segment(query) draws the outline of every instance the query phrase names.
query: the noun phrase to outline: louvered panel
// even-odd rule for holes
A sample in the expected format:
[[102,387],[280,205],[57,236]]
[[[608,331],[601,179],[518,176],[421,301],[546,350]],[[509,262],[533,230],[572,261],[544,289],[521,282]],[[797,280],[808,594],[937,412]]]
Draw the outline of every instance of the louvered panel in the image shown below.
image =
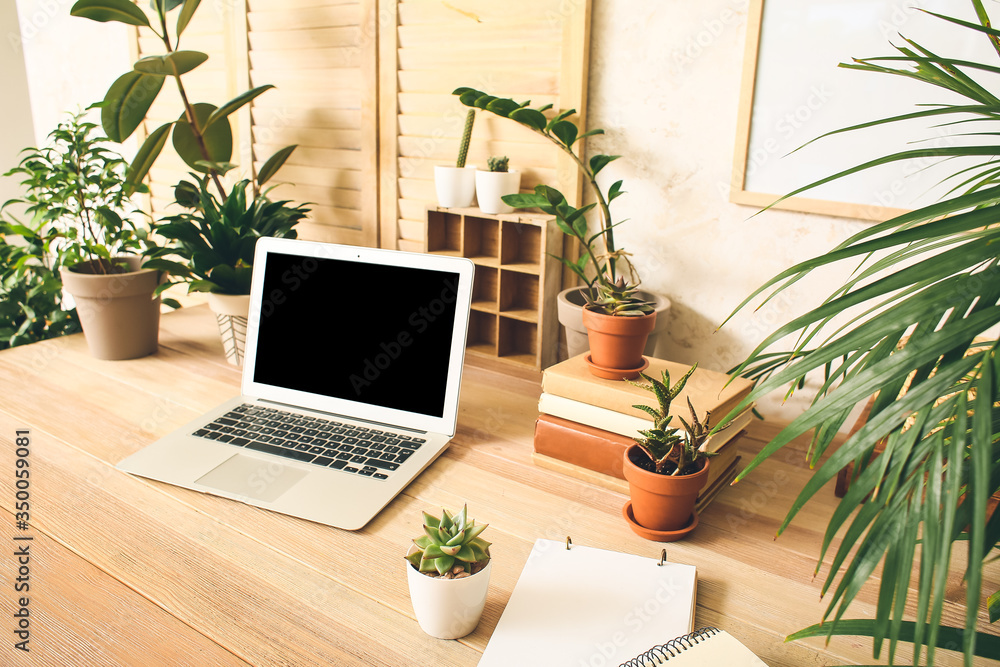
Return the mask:
[[[434,0],[406,0],[388,5],[380,14],[380,90],[382,187],[380,213],[384,247],[414,247],[424,242],[426,206],[434,203],[433,166],[454,164],[467,109],[450,93],[458,86],[469,86],[536,105],[552,104],[559,109],[575,108],[582,113],[586,90],[590,0],[566,4],[565,0],[512,0],[503,2],[472,0],[451,3]],[[522,171],[522,191],[541,183],[557,184],[572,201],[579,201],[580,183],[576,166],[545,139],[509,121],[479,111],[466,164],[483,166],[490,155],[508,155],[513,168]]]
[[286,3],[269,0],[249,0],[247,17],[250,77],[253,85],[273,84],[277,87],[254,101],[251,114],[254,157],[258,166],[281,147],[296,143],[297,147],[275,179],[273,196],[311,204],[310,221],[299,228],[299,237],[366,245],[377,245],[377,111],[375,91],[375,0],[351,3],[333,0],[295,0]]

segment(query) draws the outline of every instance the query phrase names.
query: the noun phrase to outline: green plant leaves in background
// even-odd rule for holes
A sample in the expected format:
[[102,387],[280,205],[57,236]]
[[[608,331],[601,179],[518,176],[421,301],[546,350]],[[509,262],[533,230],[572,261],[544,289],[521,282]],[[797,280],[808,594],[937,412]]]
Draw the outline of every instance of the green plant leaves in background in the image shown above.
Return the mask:
[[175,51],[164,56],[158,55],[148,56],[140,59],[133,64],[134,71],[149,74],[164,76],[178,76],[193,70],[208,60],[208,54],[196,51]]
[[178,16],[176,27],[176,32],[178,40],[183,33],[189,23],[200,3],[200,0],[184,0],[182,9]]
[[121,143],[131,135],[143,120],[150,107],[162,88],[164,77],[161,75],[130,71],[118,78],[110,87],[105,97],[101,110],[102,126],[106,135],[113,141]]
[[[172,139],[173,147],[186,164],[200,172],[209,172],[207,168],[198,164],[207,158],[209,162],[227,162],[232,158],[233,138],[230,124],[224,119],[203,130],[204,152],[184,114],[174,124]],[[203,129],[208,119],[216,109],[214,105],[203,103],[198,103],[193,105],[197,125]]]
[[71,9],[71,16],[82,17],[101,22],[118,22],[138,26],[150,26],[148,19],[143,11],[129,0],[78,0]]
[[267,84],[252,89],[245,92],[226,103],[211,113],[204,124],[203,129],[207,129],[215,123],[220,120],[227,117],[232,113],[248,103],[264,92],[275,87],[273,84]]
[[269,181],[285,162],[292,153],[297,147],[297,145],[290,145],[279,150],[273,155],[263,164],[258,172],[257,181],[259,186]]
[[134,191],[143,180],[164,146],[173,123],[166,123],[150,133],[138,151],[129,168],[126,183],[130,191]]

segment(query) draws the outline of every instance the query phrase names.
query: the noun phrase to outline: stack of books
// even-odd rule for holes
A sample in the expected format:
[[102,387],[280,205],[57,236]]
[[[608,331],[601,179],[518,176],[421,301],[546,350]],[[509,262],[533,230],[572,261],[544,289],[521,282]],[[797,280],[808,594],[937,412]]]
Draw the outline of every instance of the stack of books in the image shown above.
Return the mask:
[[[597,378],[590,373],[582,354],[549,367],[543,373],[538,419],[535,427],[533,460],[536,464],[628,494],[628,485],[623,476],[623,458],[625,450],[640,436],[639,431],[651,428],[654,421],[650,415],[631,406],[642,403],[657,408],[655,396],[650,392],[627,382]],[[701,421],[708,420],[713,427],[749,394],[753,383],[743,378],[733,378],[723,373],[697,368],[680,393],[671,403],[671,413],[690,421],[689,398]],[[709,479],[697,501],[696,510],[700,511],[738,474],[740,458],[737,442],[738,438],[752,418],[752,404],[705,442],[703,449],[717,454],[711,458]],[[649,366],[644,373],[661,381],[663,370],[667,370],[672,384],[684,376],[691,366],[649,357]],[[670,425],[682,428],[680,420],[675,416]]]

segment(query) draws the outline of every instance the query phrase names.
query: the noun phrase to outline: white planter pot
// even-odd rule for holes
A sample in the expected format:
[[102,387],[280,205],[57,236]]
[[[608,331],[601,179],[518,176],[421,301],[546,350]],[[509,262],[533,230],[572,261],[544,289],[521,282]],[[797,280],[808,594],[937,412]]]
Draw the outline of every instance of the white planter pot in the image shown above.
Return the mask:
[[422,574],[405,560],[411,602],[420,627],[427,634],[440,639],[456,639],[467,635],[475,629],[483,612],[487,595],[492,564],[492,559],[484,569],[471,576],[457,579],[443,579]]
[[521,175],[520,171],[496,172],[477,170],[475,175],[476,185],[476,195],[479,207],[484,213],[496,214],[513,212],[513,208],[503,203],[502,196],[519,193]]
[[231,364],[238,367],[242,366],[245,353],[247,322],[249,313],[250,301],[250,295],[231,295],[208,293],[207,300],[211,309],[216,315],[227,361]]
[[475,179],[476,169],[473,165],[462,168],[436,165],[434,173],[435,185],[439,206],[447,208],[459,208],[471,206],[475,195]]
[[[566,329],[568,356],[573,357],[586,352],[589,348],[586,328],[584,327],[582,314],[585,301],[581,287],[574,287],[561,291],[557,297],[557,312],[558,320]],[[645,300],[654,302],[657,315],[653,331],[650,334],[643,352],[644,356],[655,356],[658,337],[667,329],[668,315],[671,304],[670,300],[660,295],[640,290],[636,294]]]

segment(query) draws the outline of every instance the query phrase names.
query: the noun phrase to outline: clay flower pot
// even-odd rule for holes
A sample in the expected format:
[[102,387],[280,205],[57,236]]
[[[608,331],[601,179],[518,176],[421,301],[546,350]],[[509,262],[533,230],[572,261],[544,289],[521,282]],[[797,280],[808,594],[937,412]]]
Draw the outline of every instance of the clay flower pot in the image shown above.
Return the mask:
[[131,269],[126,273],[100,274],[90,272],[90,262],[78,264],[71,270],[64,267],[59,270],[65,290],[73,297],[90,351],[95,358],[109,360],[134,359],[152,354],[157,350],[160,306],[160,297],[153,299],[153,293],[161,280],[161,273],[155,270],[140,268],[142,259],[138,257],[119,258]]
[[701,470],[693,474],[677,476],[663,475],[645,470],[637,466],[629,456],[634,452],[644,455],[637,445],[632,445],[624,454],[623,473],[630,486],[631,502],[631,512],[639,525],[649,530],[663,533],[679,531],[695,521],[694,508],[698,494],[707,482],[709,462],[706,458]]
[[[562,290],[557,296],[557,308],[558,320],[565,328],[569,358],[588,352],[589,346],[586,328],[583,324],[583,312],[586,301],[583,292],[586,288],[577,286]],[[643,354],[649,357],[656,356],[657,339],[665,332],[669,320],[670,300],[664,296],[651,292],[641,290],[635,294],[643,300],[655,303],[656,321],[652,332],[648,338]]]
[[421,629],[429,635],[441,639],[456,639],[470,634],[477,626],[484,608],[488,590],[492,564],[492,560],[479,572],[463,578],[449,579],[428,576],[420,572],[407,561],[406,565],[408,584],[413,609]]
[[655,312],[640,317],[618,316],[607,315],[583,308],[583,324],[587,329],[590,348],[590,356],[588,361],[592,373],[600,377],[617,379],[637,377],[639,372],[649,364],[642,356],[649,335],[655,327],[656,317]]

